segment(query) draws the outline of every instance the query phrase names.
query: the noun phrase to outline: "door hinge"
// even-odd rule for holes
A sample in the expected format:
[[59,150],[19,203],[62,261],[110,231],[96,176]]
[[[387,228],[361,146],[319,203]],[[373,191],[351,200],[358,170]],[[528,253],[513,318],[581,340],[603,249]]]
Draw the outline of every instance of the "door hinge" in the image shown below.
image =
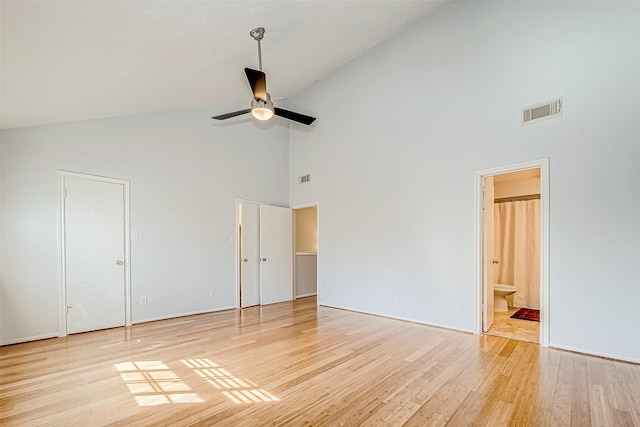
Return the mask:
[[62,190],[64,191],[64,198],[68,197],[67,196],[67,190],[66,189]]
[[486,312],[486,304],[482,304],[482,312]]

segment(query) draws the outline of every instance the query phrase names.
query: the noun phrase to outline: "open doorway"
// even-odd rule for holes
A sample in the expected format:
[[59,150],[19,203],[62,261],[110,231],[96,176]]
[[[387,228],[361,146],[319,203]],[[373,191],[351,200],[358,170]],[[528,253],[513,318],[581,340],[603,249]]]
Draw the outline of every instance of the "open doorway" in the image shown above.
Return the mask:
[[317,295],[318,230],[318,217],[317,213],[318,209],[317,205],[294,208],[294,290],[296,298],[308,297]]
[[478,172],[479,200],[478,291],[479,311],[477,332],[548,345],[548,159],[508,166]]

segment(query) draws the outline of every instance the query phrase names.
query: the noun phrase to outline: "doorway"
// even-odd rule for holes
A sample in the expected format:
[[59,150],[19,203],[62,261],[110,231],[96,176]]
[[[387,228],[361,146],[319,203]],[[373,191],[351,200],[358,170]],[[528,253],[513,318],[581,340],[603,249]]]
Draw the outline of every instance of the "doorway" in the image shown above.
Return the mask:
[[127,325],[131,325],[130,297],[129,240],[129,181],[69,172],[59,171],[60,223],[60,237],[61,307],[60,326],[61,336],[78,333]]
[[548,310],[548,232],[548,186],[548,158],[536,161],[516,164],[476,172],[476,182],[478,186],[477,237],[477,301],[476,332],[539,343],[544,346],[548,346],[549,315]]
[[306,205],[294,208],[294,289],[296,298],[302,298],[317,295],[318,247],[318,203],[310,205]]

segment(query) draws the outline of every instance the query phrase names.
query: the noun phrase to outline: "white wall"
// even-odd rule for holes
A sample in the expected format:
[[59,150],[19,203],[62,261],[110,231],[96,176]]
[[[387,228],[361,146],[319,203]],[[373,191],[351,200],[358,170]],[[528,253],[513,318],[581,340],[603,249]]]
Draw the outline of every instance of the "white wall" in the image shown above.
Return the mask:
[[[250,120],[237,119],[234,124],[213,122],[210,118],[214,110],[199,109],[187,111],[116,118],[2,131],[2,235],[1,342],[5,343],[58,335],[58,301],[57,170],[65,170],[130,180],[132,230],[137,230],[140,236],[132,241],[132,293],[134,322],[230,307],[235,307],[235,198],[241,198],[288,205],[288,128],[272,121],[262,130]],[[139,305],[142,295],[148,296],[148,305]],[[209,298],[210,289],[215,290],[215,297]]]
[[[550,157],[550,343],[555,346],[640,361],[640,318],[636,315],[640,294],[640,122],[637,117],[640,86],[640,2],[455,2],[376,48],[289,101],[291,106],[319,117],[312,130],[291,127],[290,164],[291,205],[321,202],[319,250],[322,254],[319,275],[319,303],[467,330],[474,329],[475,196],[474,172],[485,168]],[[520,108],[563,95],[565,116],[525,126],[520,125]],[[304,186],[296,185],[296,176],[310,173],[315,179]]]
[[[316,201],[322,203],[320,246],[320,303],[468,330],[473,329],[475,192],[474,171],[549,156],[551,172],[551,345],[640,361],[639,320],[635,313],[640,296],[640,167],[640,128],[636,93],[640,93],[640,4],[635,2],[454,2],[292,99],[290,107],[319,117],[311,129],[293,125],[290,132],[276,124],[267,133],[250,123],[213,126],[205,109],[2,131],[2,270],[0,342],[4,343],[57,334],[58,306],[56,170],[63,169],[131,180],[132,226],[141,236],[132,242],[133,321],[138,321],[235,305],[234,245],[235,197],[295,206]],[[564,117],[522,127],[519,120],[520,107],[563,95]],[[298,187],[297,176],[310,172],[314,180]],[[135,304],[143,294],[150,298],[147,306]],[[212,301],[207,294],[213,286],[217,294]],[[290,192],[286,180],[288,155]]]
[[295,284],[296,288],[295,297],[303,297],[317,294],[317,254],[306,253],[296,255],[296,280]]

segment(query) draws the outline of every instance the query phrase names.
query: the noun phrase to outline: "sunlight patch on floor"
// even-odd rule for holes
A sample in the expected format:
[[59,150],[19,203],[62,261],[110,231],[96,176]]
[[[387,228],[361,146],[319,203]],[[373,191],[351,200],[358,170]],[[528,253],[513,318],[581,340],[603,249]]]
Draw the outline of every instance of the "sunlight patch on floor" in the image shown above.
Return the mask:
[[163,363],[159,361],[142,361],[138,362],[125,362],[114,365],[119,374],[140,406],[153,406],[171,403],[198,403],[203,401],[187,384]]
[[[204,401],[193,389],[166,364],[160,361],[138,361],[134,362],[123,362],[114,365],[120,376],[139,406],[153,406],[174,403],[200,403]],[[237,377],[209,359],[182,359],[182,363],[199,377],[218,390],[226,397],[236,404],[247,403],[276,402],[280,399],[246,378]]]
[[204,380],[217,389],[225,391],[221,393],[237,404],[244,403],[252,403],[281,401],[280,399],[263,389],[258,389],[256,384],[249,380],[235,376],[209,359],[187,359],[180,361],[186,366],[194,370],[194,372]]

